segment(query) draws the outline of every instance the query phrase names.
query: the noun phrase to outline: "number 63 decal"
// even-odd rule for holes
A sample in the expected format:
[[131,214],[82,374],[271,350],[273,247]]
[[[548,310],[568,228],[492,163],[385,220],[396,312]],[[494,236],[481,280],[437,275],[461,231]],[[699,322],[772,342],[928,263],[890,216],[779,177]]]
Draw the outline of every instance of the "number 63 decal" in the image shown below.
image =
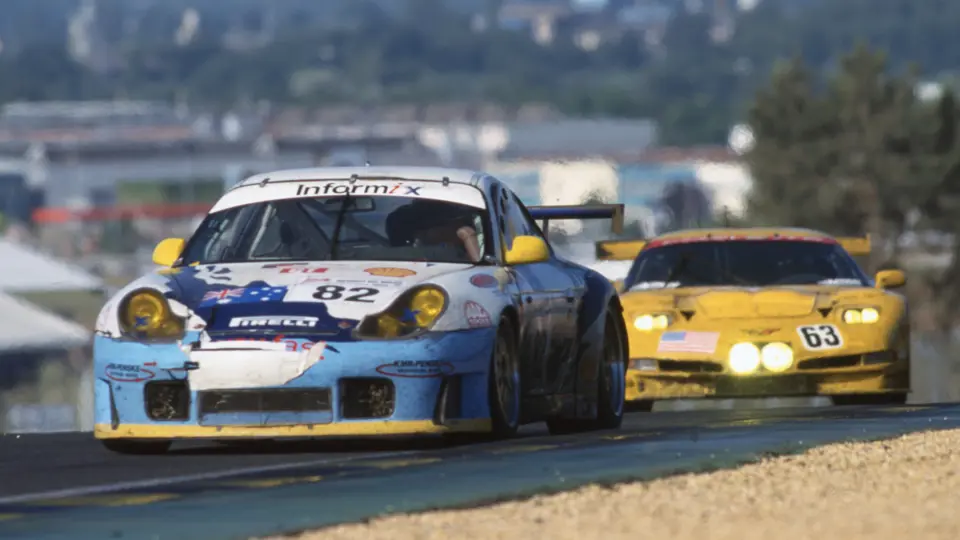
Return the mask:
[[813,325],[799,326],[797,330],[803,342],[804,347],[809,350],[822,350],[837,349],[843,347],[843,340],[836,326],[829,324],[821,324],[819,325]]

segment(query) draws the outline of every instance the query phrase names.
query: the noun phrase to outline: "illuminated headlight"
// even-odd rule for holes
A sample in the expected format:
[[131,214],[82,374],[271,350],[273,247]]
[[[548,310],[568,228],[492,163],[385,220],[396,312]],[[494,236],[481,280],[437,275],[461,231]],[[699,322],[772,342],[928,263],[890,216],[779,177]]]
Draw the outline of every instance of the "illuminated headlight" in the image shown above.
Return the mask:
[[852,309],[844,311],[843,316],[844,322],[848,324],[869,324],[876,323],[879,319],[879,311],[874,308],[863,308],[861,309]]
[[669,316],[665,314],[642,314],[634,318],[634,326],[637,330],[644,331],[662,330],[669,326],[671,321]]
[[757,346],[751,343],[737,343],[729,350],[728,360],[729,366],[732,371],[737,374],[747,374],[755,372],[761,366],[761,353]]
[[761,353],[761,357],[762,365],[768,370],[774,372],[783,372],[789,369],[793,365],[794,359],[792,348],[788,345],[784,343],[769,343],[762,348]]

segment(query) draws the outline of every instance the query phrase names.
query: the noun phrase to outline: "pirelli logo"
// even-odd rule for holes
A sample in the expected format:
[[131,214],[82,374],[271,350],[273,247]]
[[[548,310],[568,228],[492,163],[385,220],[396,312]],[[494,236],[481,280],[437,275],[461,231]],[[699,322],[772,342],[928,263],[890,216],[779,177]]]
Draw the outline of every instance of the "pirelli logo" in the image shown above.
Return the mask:
[[235,317],[229,322],[229,327],[234,328],[280,327],[288,327],[311,328],[315,327],[319,321],[318,317],[302,316],[253,316],[249,317]]

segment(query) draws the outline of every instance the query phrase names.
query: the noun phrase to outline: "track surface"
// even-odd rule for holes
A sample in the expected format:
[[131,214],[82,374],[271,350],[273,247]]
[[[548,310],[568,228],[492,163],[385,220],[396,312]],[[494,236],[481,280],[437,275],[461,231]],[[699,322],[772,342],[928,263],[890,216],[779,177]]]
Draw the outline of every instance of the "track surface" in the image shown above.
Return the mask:
[[255,447],[183,446],[160,458],[109,454],[90,434],[8,435],[0,436],[0,538],[177,538],[242,538],[359,520],[387,511],[409,511],[529,494],[546,489],[569,489],[584,483],[652,477],[682,470],[733,465],[769,452],[780,452],[844,440],[894,436],[906,432],[960,427],[960,405],[940,405],[920,407],[857,407],[643,413],[628,414],[620,431],[550,438],[539,424],[524,430],[523,436],[507,442],[452,447],[435,440],[352,443],[286,443]]

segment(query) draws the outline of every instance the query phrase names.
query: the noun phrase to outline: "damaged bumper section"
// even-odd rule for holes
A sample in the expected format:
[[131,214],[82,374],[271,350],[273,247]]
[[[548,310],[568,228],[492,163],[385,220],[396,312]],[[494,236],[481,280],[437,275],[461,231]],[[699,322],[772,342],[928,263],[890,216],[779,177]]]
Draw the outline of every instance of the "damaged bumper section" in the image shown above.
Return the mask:
[[800,362],[795,368],[783,373],[758,372],[744,375],[732,374],[720,361],[700,360],[684,360],[653,358],[636,358],[631,360],[626,383],[626,401],[634,401],[703,398],[740,398],[822,396],[868,393],[907,392],[910,385],[908,363],[897,358],[895,351],[881,351],[876,353],[846,355],[811,359]]
[[376,436],[461,432],[488,432],[491,427],[487,388],[494,329],[485,329],[429,334],[413,339],[318,343],[300,350],[270,350],[222,347],[187,350],[176,344],[145,344],[97,336],[95,344],[95,436],[100,439],[189,439]]

